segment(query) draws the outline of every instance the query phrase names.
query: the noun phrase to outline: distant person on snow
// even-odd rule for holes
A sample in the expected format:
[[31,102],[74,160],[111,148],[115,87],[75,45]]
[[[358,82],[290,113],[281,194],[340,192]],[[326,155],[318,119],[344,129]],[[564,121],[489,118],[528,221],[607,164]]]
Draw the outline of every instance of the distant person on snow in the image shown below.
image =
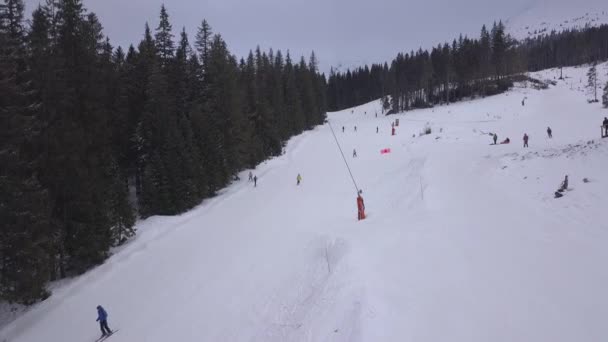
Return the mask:
[[250,170],[248,179],[250,182],[253,181],[253,175],[251,171]]
[[603,136],[604,137],[608,137],[608,118],[605,117],[603,121],[603,125],[605,133]]
[[377,125],[376,133],[379,133],[379,129]]
[[523,138],[524,144],[524,148],[528,148],[529,146],[528,147],[529,135],[528,137],[527,133],[525,133]]
[[502,144],[509,144],[510,143],[510,139],[508,137],[502,142],[500,143]]
[[562,192],[568,189],[568,175],[566,175],[564,180],[561,185],[559,191]]
[[298,174],[297,177],[297,185],[299,186],[302,180],[302,178],[300,174]]
[[345,131],[345,127],[343,125],[342,130],[344,134]]
[[552,138],[552,131],[550,127],[547,128],[547,133],[549,138]]
[[353,158],[356,158],[357,156],[357,154],[356,149],[353,149]]
[[498,144],[497,143],[498,138],[496,133],[494,133],[493,136],[494,145]]
[[564,180],[560,186],[560,188],[555,193],[555,198],[560,198],[564,196],[563,193],[565,191],[568,189],[568,176],[566,175]]
[[257,178],[258,180],[257,175],[253,177],[254,185],[254,187],[257,187]]
[[112,334],[113,333],[108,326],[108,325],[107,321],[108,315],[104,308],[100,305],[98,305],[97,308],[98,317],[96,321],[98,321],[100,325],[100,328],[102,333],[102,337],[108,336]]
[[361,220],[365,219],[365,206],[364,201],[361,195],[362,194],[362,190],[359,190],[359,192],[357,198],[358,216],[358,220]]
[[357,126],[354,126],[354,131],[357,132]]

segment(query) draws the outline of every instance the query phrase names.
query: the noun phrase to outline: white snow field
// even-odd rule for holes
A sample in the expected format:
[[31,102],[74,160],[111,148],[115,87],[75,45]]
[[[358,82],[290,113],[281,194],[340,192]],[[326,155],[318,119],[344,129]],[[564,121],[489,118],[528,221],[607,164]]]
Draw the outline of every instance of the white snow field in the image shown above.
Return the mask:
[[[502,95],[386,117],[382,117],[379,102],[328,115],[366,202],[368,219],[356,221],[356,192],[327,124],[290,140],[284,156],[266,162],[253,171],[260,178],[256,189],[247,180],[246,173],[218,197],[179,217],[153,217],[138,224],[138,238],[116,252],[105,264],[54,289],[53,296],[0,330],[0,342],[93,342],[99,335],[95,308],[100,303],[108,311],[110,328],[120,329],[108,342],[226,341],[510,341],[607,341],[608,329],[608,139],[600,139],[600,124],[608,112],[598,104],[587,104],[588,96],[579,89],[587,67],[564,69],[567,79],[546,90],[518,87]],[[552,197],[566,174],[570,177],[570,188],[560,200]],[[490,131],[513,142],[508,145],[491,146]],[[559,71],[551,69],[534,76],[553,80]],[[390,136],[391,121],[400,118],[396,136]],[[530,134],[530,149],[522,148],[522,134]],[[428,121],[433,134],[418,137]],[[546,138],[547,125],[553,129],[553,139]],[[301,173],[304,182],[296,187],[296,174]],[[382,148],[391,148],[392,154],[380,155]],[[606,65],[600,65],[601,74],[606,75]],[[359,158],[351,158],[355,147]]]
[[567,29],[580,29],[608,24],[608,2],[604,0],[531,0],[522,12],[507,20],[506,24],[508,31],[514,38],[518,39],[535,38],[542,35],[549,34],[553,31],[560,32]]

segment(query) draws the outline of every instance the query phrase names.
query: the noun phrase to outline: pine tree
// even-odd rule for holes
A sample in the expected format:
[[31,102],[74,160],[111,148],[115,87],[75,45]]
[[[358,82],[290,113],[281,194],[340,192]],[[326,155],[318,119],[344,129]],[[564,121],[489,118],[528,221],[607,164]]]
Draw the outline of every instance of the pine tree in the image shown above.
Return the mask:
[[604,86],[602,99],[604,108],[605,107],[608,108],[608,81],[605,86]]
[[496,78],[499,81],[504,72],[505,57],[506,49],[506,44],[505,29],[501,20],[498,24],[494,23],[492,30],[492,61],[494,65]]
[[213,33],[211,27],[206,20],[203,20],[197,31],[196,39],[195,44],[202,70],[204,75],[206,71],[209,59],[210,47],[212,41],[212,37]]
[[588,80],[587,89],[594,95],[594,99],[593,102],[598,102],[597,95],[597,81],[598,83],[597,74],[597,63],[598,62],[594,61],[589,69],[587,74]]
[[167,64],[174,55],[174,46],[172,30],[172,26],[169,21],[169,16],[165,7],[164,4],[161,6],[160,19],[159,26],[157,27],[155,37],[156,46],[157,50],[162,62],[163,67],[167,65]]

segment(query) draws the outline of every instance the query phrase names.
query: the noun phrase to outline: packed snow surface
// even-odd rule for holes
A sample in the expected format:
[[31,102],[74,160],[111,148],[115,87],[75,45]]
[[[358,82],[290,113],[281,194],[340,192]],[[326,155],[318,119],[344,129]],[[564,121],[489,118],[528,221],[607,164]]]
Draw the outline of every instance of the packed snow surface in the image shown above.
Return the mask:
[[[0,330],[0,342],[92,341],[99,336],[95,307],[100,303],[108,311],[110,328],[120,329],[108,342],[226,341],[534,341],[605,341],[608,336],[608,219],[608,139],[600,139],[600,124],[608,112],[596,103],[590,104],[582,86],[587,67],[564,69],[566,80],[557,80],[557,69],[532,75],[558,82],[547,90],[536,90],[521,84],[507,94],[383,117],[379,101],[327,115],[366,203],[368,219],[356,221],[356,191],[327,123],[289,141],[283,156],[268,161],[253,171],[259,178],[256,188],[246,178],[247,171],[219,196],[178,217],[154,217],[138,223],[138,236],[101,266],[55,288],[52,296]],[[555,199],[554,194],[566,174],[571,182],[563,198]],[[496,133],[500,142],[509,136],[511,145],[491,145],[489,133]],[[395,136],[390,136],[391,122],[400,119]],[[530,148],[523,149],[523,133],[530,135]],[[419,135],[428,124],[433,133]],[[304,178],[300,186],[295,185],[298,173]],[[546,127],[551,126],[553,138],[547,138]],[[606,65],[598,67],[605,81]],[[379,152],[390,147],[390,155]]]

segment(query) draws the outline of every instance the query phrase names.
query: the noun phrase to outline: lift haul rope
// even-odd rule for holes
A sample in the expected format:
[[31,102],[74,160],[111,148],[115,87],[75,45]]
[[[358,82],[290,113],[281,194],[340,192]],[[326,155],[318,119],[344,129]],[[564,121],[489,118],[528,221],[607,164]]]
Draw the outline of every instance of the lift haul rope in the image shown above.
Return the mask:
[[359,189],[354,178],[348,163],[346,159],[342,149],[336,136],[330,121],[328,119],[328,123],[337,145],[339,149],[344,161],[349,173],[354,185],[357,192],[358,195],[359,193]]

